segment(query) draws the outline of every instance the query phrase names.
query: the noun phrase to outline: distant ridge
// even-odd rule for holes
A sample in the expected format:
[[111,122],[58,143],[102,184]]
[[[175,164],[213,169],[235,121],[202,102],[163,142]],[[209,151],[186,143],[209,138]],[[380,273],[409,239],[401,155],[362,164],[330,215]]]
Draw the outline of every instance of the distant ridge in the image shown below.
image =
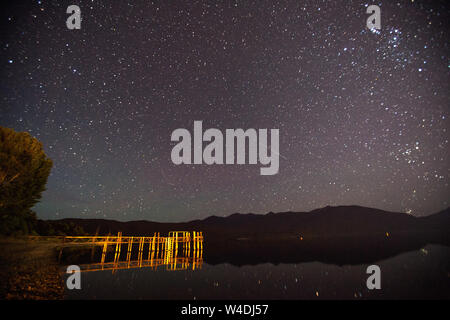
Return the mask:
[[402,253],[422,249],[428,244],[434,244],[450,246],[450,210],[447,209],[430,216],[418,218],[407,214],[357,206],[343,206],[333,207],[329,206],[307,212],[291,212],[269,213],[262,215],[236,213],[226,217],[211,216],[204,219],[180,223],[163,223],[147,221],[137,221],[123,222],[101,219],[64,219],[59,221],[70,222],[79,225],[90,234],[115,234],[121,230],[124,235],[143,236],[151,236],[155,231],[164,234],[172,230],[191,230],[202,231],[205,237],[203,257],[205,262],[209,264],[229,263],[238,266],[250,264],[271,263],[297,263],[318,261],[340,265],[351,264],[373,263]]
[[249,213],[245,214],[235,213],[225,217],[211,216],[201,220],[178,223],[170,223],[154,222],[145,220],[124,222],[104,219],[63,219],[58,221],[71,222],[82,227],[87,232],[91,234],[114,234],[120,231],[124,234],[135,235],[150,235],[157,231],[163,233],[172,230],[202,230],[206,236],[213,236],[219,238],[254,237],[258,238],[275,237],[287,237],[298,235],[317,237],[352,236],[383,234],[387,232],[437,232],[448,231],[450,226],[450,208],[426,217],[415,217],[404,213],[390,212],[378,209],[358,206],[328,206],[307,212],[285,212],[261,214]]

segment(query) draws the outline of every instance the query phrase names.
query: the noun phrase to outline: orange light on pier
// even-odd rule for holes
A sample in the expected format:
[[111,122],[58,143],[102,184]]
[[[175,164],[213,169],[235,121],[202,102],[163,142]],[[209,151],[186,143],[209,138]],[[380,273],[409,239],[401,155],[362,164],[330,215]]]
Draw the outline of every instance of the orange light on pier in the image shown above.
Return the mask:
[[[167,270],[187,270],[191,264],[193,270],[201,268],[202,262],[203,240],[204,240],[202,232],[193,232],[183,231],[170,231],[167,237],[161,237],[159,232],[150,237],[123,236],[120,231],[117,236],[68,236],[64,238],[65,245],[74,244],[95,246],[102,246],[101,262],[97,264],[93,264],[85,265],[83,271],[113,270],[113,272],[120,269],[147,267],[155,268],[162,265],[166,265]],[[110,245],[115,247],[114,262],[106,262],[107,252]],[[125,261],[120,261],[120,253],[122,245],[127,245],[127,253]],[[133,248],[137,248],[137,261],[131,260]],[[146,246],[148,251],[147,259],[143,258]],[[178,255],[179,248],[182,250]],[[137,243],[137,247],[132,245]]]

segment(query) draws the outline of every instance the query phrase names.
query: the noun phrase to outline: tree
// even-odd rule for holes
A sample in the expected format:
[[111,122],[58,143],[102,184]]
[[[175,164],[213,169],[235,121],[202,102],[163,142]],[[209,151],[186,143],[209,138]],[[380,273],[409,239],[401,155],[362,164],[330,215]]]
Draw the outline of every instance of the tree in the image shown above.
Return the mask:
[[46,155],[43,150],[42,145],[39,141],[26,132],[17,132],[12,129],[6,128],[0,126],[0,234],[26,234],[32,231],[32,229],[36,222],[36,215],[31,209],[40,199],[45,187],[52,165],[52,161]]

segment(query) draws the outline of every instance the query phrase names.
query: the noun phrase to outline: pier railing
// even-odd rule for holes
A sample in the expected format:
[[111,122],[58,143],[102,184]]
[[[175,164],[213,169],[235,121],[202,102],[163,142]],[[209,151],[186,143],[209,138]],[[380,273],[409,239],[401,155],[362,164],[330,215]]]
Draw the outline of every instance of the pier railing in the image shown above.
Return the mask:
[[[101,263],[85,265],[82,267],[82,271],[114,270],[141,267],[157,267],[162,265],[166,265],[168,270],[179,270],[188,269],[191,265],[193,270],[197,268],[201,268],[202,261],[203,243],[204,238],[202,232],[176,231],[170,231],[167,237],[155,232],[152,236],[123,236],[120,231],[115,237],[110,235],[104,236],[67,236],[62,239],[65,245],[86,245],[94,247],[98,246],[102,247]],[[112,247],[114,250],[114,257],[113,261],[106,262],[107,255]],[[125,261],[121,260],[122,248],[125,244],[126,256]],[[131,260],[133,251],[137,249],[137,259]]]

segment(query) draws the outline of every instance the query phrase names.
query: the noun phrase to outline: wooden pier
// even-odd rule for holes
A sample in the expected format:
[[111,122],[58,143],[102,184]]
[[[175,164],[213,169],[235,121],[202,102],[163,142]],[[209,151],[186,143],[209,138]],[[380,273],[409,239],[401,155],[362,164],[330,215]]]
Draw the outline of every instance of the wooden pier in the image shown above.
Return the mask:
[[[203,236],[202,232],[176,231],[172,231],[166,236],[161,236],[160,233],[154,233],[153,236],[122,236],[121,231],[115,236],[67,236],[62,239],[65,245],[83,245],[91,246],[93,249],[98,246],[102,247],[101,263],[80,266],[82,272],[89,271],[112,270],[146,267],[156,268],[162,265],[166,265],[167,270],[185,270],[190,267],[194,270],[200,268],[202,263],[203,241]],[[114,248],[114,257],[113,261],[107,261],[108,249]],[[122,246],[126,247],[126,259],[121,261]],[[137,259],[131,260],[133,250],[137,250]]]

